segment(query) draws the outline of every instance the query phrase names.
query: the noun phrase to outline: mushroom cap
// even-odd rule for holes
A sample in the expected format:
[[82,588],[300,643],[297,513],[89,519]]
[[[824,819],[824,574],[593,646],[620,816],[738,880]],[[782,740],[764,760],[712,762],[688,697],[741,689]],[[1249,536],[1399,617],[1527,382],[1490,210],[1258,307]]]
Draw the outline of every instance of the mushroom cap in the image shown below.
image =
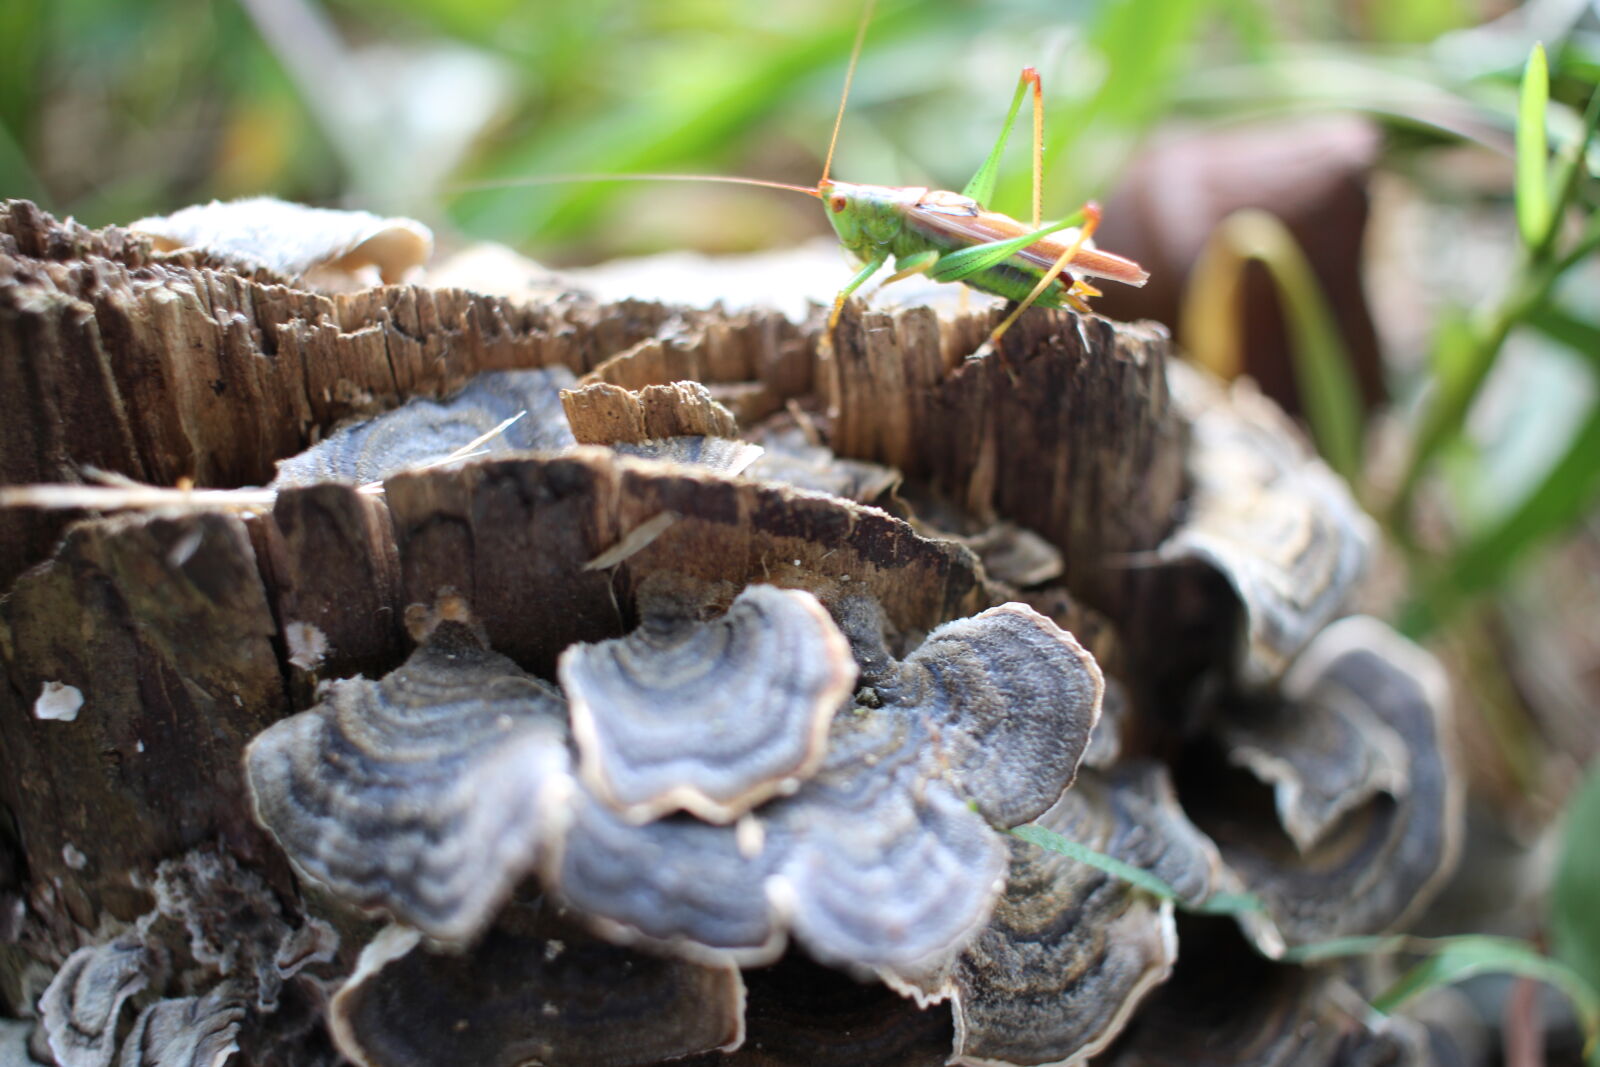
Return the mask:
[[[1198,822],[1217,841],[1226,863],[1263,902],[1272,921],[1290,945],[1398,928],[1427,904],[1455,866],[1462,829],[1462,776],[1455,770],[1452,740],[1446,728],[1447,692],[1442,673],[1432,657],[1374,618],[1349,617],[1325,629],[1299,657],[1284,680],[1280,717],[1312,720],[1306,728],[1280,727],[1275,755],[1287,767],[1306,768],[1341,752],[1370,767],[1369,750],[1361,745],[1326,751],[1316,747],[1328,738],[1343,739],[1378,722],[1378,738],[1397,737],[1404,748],[1405,781],[1391,781],[1323,827],[1309,847],[1297,848],[1289,836],[1275,835],[1262,819],[1197,807]],[[1302,803],[1289,808],[1309,840]],[[1334,727],[1320,722],[1330,716],[1349,720]],[[1296,752],[1296,745],[1313,746],[1310,752]]]
[[[1146,994],[1166,978],[1178,953],[1171,906],[1093,868],[1022,841],[1012,841],[1008,886],[989,924],[962,953],[952,973],[956,1062],[989,1065],[1079,1063],[1103,1050],[1119,1033]],[[1215,849],[1185,817],[1160,764],[1128,764],[1109,773],[1083,771],[1075,787],[1037,821],[1039,825],[1148,871],[1175,886],[1185,899],[1202,900],[1218,885],[1222,869]]]
[[[1022,605],[1010,605],[940,627],[902,664],[884,646],[882,611],[866,597],[842,602],[838,616],[861,666],[868,700],[833,716],[823,765],[794,792],[748,812],[736,825],[716,827],[682,815],[633,826],[597,801],[580,797],[564,850],[547,877],[568,902],[611,938],[641,940],[696,959],[762,963],[778,955],[790,928],[815,958],[862,973],[877,971],[914,990],[918,974],[939,973],[984,922],[1003,883],[1006,848],[979,812],[986,807],[1008,818],[1050,806],[1070,781],[1094,720],[1101,684],[1091,658],[1048,620]],[[1021,770],[1011,765],[1049,759],[1061,764]],[[1003,782],[1011,794],[1002,798],[992,780]]]
[[[1259,689],[1275,682],[1298,651],[1344,609],[1366,568],[1376,536],[1374,525],[1357,504],[1342,481],[1313,455],[1287,417],[1245,381],[1225,390],[1186,366],[1174,363],[1170,371],[1175,404],[1190,417],[1192,434],[1189,471],[1193,486],[1184,519],[1157,551],[1159,558],[1170,565],[1158,582],[1181,583],[1191,580],[1185,568],[1197,562],[1217,572],[1233,592],[1243,634],[1234,651],[1232,670],[1242,686]],[[1156,591],[1155,602],[1168,603],[1177,598]]]
[[1346,813],[1372,801],[1379,792],[1402,797],[1409,788],[1408,750],[1400,735],[1363,704],[1346,700],[1331,704],[1313,693],[1294,708],[1257,704],[1234,713],[1219,731],[1230,761],[1251,771],[1260,780],[1273,788],[1279,823],[1302,854],[1312,850]]
[[593,793],[631,821],[644,822],[681,808],[711,822],[730,822],[779,792],[790,792],[820,764],[830,721],[853,690],[856,671],[846,640],[811,593],[765,586],[747,587],[720,618],[702,622],[699,599],[647,583],[640,593],[641,626],[625,638],[571,646],[560,658],[559,675],[568,700],[583,780]]
[[342,1053],[361,1067],[435,1067],[442,1064],[506,1067],[523,1064],[650,1064],[710,1050],[736,1048],[743,1039],[744,988],[738,970],[640,954],[600,941],[554,914],[553,907],[513,904],[467,953],[432,954],[412,933],[390,926],[372,943],[330,1005],[330,1028]]
[[561,701],[547,686],[481,645],[468,624],[445,620],[405,664],[376,683],[362,678],[332,684],[324,703],[274,724],[252,741],[246,752],[247,778],[257,821],[271,833],[301,873],[357,907],[382,910],[442,941],[465,942],[479,932],[564,818],[571,783]]
[[560,451],[576,444],[560,404],[560,390],[574,382],[571,370],[558,365],[541,369],[493,372],[476,376],[465,387],[444,400],[418,398],[374,418],[340,429],[310,449],[280,462],[273,484],[279,488],[333,481],[360,484],[381,480],[402,470],[444,459],[520,414],[519,419],[476,447],[488,453],[504,453],[515,451]]
[[874,686],[884,702],[916,709],[938,725],[949,777],[991,823],[1008,828],[1032,820],[1052,805],[1070,785],[1100,713],[1105,681],[1093,657],[1068,633],[1028,605],[1013,602],[939,627],[901,665],[897,678]]
[[167,216],[142,218],[128,225],[129,229],[153,236],[155,247],[162,252],[194,247],[253,268],[264,267],[294,279],[317,269],[352,274],[369,265],[377,268],[385,284],[398,284],[411,269],[420,266],[432,251],[432,233],[423,225],[407,218],[381,218],[366,212],[307,207],[264,196],[188,207]]

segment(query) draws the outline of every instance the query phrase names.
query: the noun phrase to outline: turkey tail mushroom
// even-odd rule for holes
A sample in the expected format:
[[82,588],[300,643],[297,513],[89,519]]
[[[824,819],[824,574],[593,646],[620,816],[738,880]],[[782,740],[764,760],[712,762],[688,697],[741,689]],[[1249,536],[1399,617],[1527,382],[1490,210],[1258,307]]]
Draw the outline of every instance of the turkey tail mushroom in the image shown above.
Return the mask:
[[446,600],[427,640],[400,668],[376,682],[361,678],[332,684],[324,703],[271,726],[250,744],[244,757],[256,819],[272,834],[302,874],[359,909],[381,909],[441,941],[465,943],[485,927],[518,878],[532,868],[566,816],[566,799],[571,787],[563,705],[558,695],[505,658],[485,648],[459,602]]
[[830,721],[855,688],[856,668],[846,641],[815,597],[804,591],[752,585],[741,592],[720,618],[703,621],[702,588],[660,576],[647,580],[639,595],[641,625],[627,638],[570,647],[560,658],[559,676],[568,700],[583,780],[593,793],[630,821],[646,822],[681,808],[709,822],[729,823],[776,794],[791,793],[820,766]]
[[[1262,901],[1275,931],[1264,928],[1259,915],[1244,917],[1265,950],[1272,950],[1277,933],[1290,945],[1401,928],[1425,907],[1454,868],[1462,834],[1462,777],[1455,767],[1453,740],[1445,728],[1448,696],[1441,669],[1433,658],[1379,621],[1357,615],[1329,626],[1302,652],[1285,677],[1280,701],[1253,710],[1242,726],[1223,732],[1225,740],[1244,744],[1232,757],[1275,791],[1274,815],[1254,818],[1247,794],[1202,799],[1196,789],[1195,818],[1219,845],[1225,862]],[[1334,788],[1346,790],[1350,799],[1332,797]]]

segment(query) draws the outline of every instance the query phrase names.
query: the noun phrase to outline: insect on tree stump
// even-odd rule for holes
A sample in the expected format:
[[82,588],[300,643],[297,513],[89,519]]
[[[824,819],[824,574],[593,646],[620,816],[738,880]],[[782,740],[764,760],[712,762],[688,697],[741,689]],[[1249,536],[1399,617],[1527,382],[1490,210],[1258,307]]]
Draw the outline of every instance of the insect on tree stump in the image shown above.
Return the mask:
[[[333,293],[308,282],[302,251],[244,259],[223,238],[164,253],[149,235],[84,229],[13,201],[0,209],[0,663],[0,1064],[900,1064],[1189,1063],[1202,1045],[1225,1063],[1425,1062],[1450,1039],[1419,1019],[1357,1013],[1362,977],[1282,961],[1286,947],[1408,924],[1453,865],[1461,804],[1437,666],[1378,621],[1348,615],[1374,544],[1370,524],[1281,414],[1247,385],[1222,386],[1174,363],[1160,328],[1033,309],[995,351],[971,358],[1004,311],[992,305],[852,304],[835,332],[761,308],[704,310],[564,292],[502,297],[416,282]],[[1005,831],[1031,824],[1145,871],[1171,887],[1170,900]],[[330,259],[406,257],[411,238],[363,219]],[[1232,919],[1189,914],[1242,891],[1258,902]]]

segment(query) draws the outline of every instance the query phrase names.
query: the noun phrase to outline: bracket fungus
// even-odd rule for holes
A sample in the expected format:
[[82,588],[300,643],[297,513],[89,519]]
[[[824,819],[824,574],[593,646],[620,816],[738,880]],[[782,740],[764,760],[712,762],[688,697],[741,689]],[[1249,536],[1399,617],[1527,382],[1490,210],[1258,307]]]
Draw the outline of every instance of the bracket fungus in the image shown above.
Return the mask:
[[[1258,713],[1254,740],[1269,757],[1240,760],[1276,788],[1279,829],[1250,818],[1248,805],[1220,801],[1197,806],[1196,819],[1218,844],[1226,863],[1263,902],[1272,923],[1289,945],[1348,935],[1378,933],[1399,927],[1426,905],[1453,869],[1462,831],[1462,780],[1454,768],[1452,739],[1444,728],[1447,694],[1440,668],[1433,658],[1376,619],[1353,615],[1327,628],[1303,651],[1285,677],[1269,742]],[[1313,787],[1283,788],[1291,782],[1349,782],[1362,773],[1378,777],[1352,792],[1362,799],[1335,813]],[[1397,743],[1404,753],[1385,751]],[[1366,744],[1354,740],[1366,730]]]
[[61,1067],[108,1067],[116,1051],[119,1020],[125,1001],[147,987],[163,968],[162,956],[148,945],[140,932],[135,928],[104,944],[81,947],[65,961],[39,999],[40,1024],[50,1053]]
[[117,1067],[222,1067],[239,1047],[237,1040],[239,1029],[247,1014],[245,997],[239,989],[225,981],[203,996],[159,1000],[144,1008],[122,1045]]
[[[1178,949],[1171,904],[1156,899],[1096,869],[1023,841],[1013,840],[1006,891],[987,926],[962,953],[950,976],[956,1030],[955,1061],[977,1065],[1078,1064],[1099,1053],[1118,1035],[1145,995],[1169,975]],[[1133,762],[1108,773],[1083,771],[1077,783],[1036,824],[1152,873],[1175,887],[1186,900],[1199,902],[1217,888],[1224,874],[1215,847],[1184,817],[1161,765]]]
[[332,481],[360,484],[377,482],[399,471],[443,460],[471,445],[493,455],[517,451],[558,451],[576,444],[560,402],[560,391],[574,383],[573,373],[561,365],[541,369],[484,373],[444,400],[417,398],[391,411],[341,429],[303,453],[281,461],[273,484],[280,488]]
[[558,674],[568,702],[584,782],[595,794],[631,821],[644,822],[682,808],[709,822],[731,822],[775,794],[791,792],[820,765],[830,721],[853,690],[856,672],[847,641],[811,593],[758,585],[743,589],[719,619],[701,620],[703,605],[693,589],[657,582],[640,589],[640,626],[626,638],[571,646],[561,657]]
[[373,941],[331,1004],[331,1027],[342,1054],[361,1067],[433,1067],[444,1064],[509,1067],[528,1063],[625,1066],[656,1063],[710,1050],[737,1048],[744,1038],[744,987],[736,967],[711,967],[633,952],[595,939],[544,904],[511,904],[468,955],[431,953],[412,932],[390,926]]
[[1009,605],[937,628],[904,663],[894,661],[882,644],[882,615],[874,603],[858,600],[840,608],[865,684],[876,689],[869,706],[858,704],[833,716],[823,765],[794,792],[752,810],[738,825],[717,827],[683,815],[632,826],[596,801],[578,801],[566,846],[548,878],[568,903],[613,938],[642,940],[703,961],[768,962],[780,952],[789,928],[816,958],[859,972],[916,975],[941,968],[984,923],[1003,883],[1005,849],[982,816],[1011,826],[1047,808],[1070,783],[1096,717],[1101,690],[1098,668],[1069,635],[1024,605]]
[[[1245,381],[1226,389],[1179,363],[1170,369],[1175,404],[1190,418],[1192,438],[1188,467],[1193,486],[1183,520],[1158,550],[1157,585],[1189,582],[1188,567],[1198,564],[1218,572],[1233,593],[1239,638],[1230,655],[1232,671],[1242,685],[1252,688],[1271,686],[1310,639],[1344,610],[1365,570],[1376,536],[1374,526],[1333,472],[1311,452],[1286,416]],[[1208,626],[1217,626],[1215,598],[1201,597]],[[1156,603],[1186,602],[1168,592],[1156,597]]]
[[377,682],[361,678],[333,683],[321,705],[274,724],[255,739],[245,752],[248,782],[258,822],[270,831],[301,873],[357,907],[384,910],[441,941],[465,942],[484,928],[519,876],[532,867],[564,812],[570,782],[562,701],[549,687],[483,646],[459,603],[445,600],[429,637],[401,667]]

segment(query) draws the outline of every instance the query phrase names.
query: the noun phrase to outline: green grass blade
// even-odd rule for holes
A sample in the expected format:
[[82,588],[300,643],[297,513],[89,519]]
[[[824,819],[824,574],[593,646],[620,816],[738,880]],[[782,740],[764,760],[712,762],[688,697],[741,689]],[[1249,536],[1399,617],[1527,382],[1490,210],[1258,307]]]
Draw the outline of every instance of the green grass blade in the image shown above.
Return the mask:
[[[1302,407],[1322,455],[1334,469],[1354,485],[1361,474],[1364,416],[1351,358],[1308,260],[1282,221],[1264,211],[1248,210],[1235,213],[1219,226],[1191,282],[1191,292],[1239,292],[1238,277],[1248,259],[1264,264],[1273,280],[1283,306]],[[1203,321],[1219,315],[1239,315],[1239,309],[1204,306],[1201,300],[1185,299],[1184,320]],[[1225,274],[1233,281],[1218,286],[1217,274]],[[1236,339],[1239,331],[1230,329],[1225,334]]]
[[1516,135],[1516,169],[1515,196],[1517,220],[1524,243],[1532,249],[1544,245],[1552,223],[1553,211],[1550,196],[1546,118],[1549,100],[1549,79],[1546,55],[1542,44],[1536,44],[1529,57],[1522,77]]
[[1592,366],[1600,370],[1600,324],[1580,317],[1561,307],[1553,305],[1539,310],[1529,317],[1528,323],[1545,336],[1588,358]]
[[1567,805],[1561,857],[1558,863],[1551,899],[1550,929],[1555,954],[1584,977],[1592,987],[1600,988],[1600,911],[1596,899],[1596,888],[1600,883],[1600,811],[1600,765],[1596,765]]
[[1252,895],[1244,893],[1215,893],[1199,903],[1187,900],[1179,895],[1176,889],[1150,872],[1088,847],[1042,827],[1029,824],[1006,831],[1012,836],[1041,848],[1067,856],[1130,884],[1162,900],[1169,901],[1186,910],[1202,914],[1234,915],[1264,910],[1261,902]]
[[1600,403],[1594,402],[1563,452],[1521,504],[1494,525],[1476,535],[1450,557],[1443,579],[1436,583],[1427,596],[1431,608],[1427,617],[1437,623],[1449,609],[1467,597],[1487,592],[1497,587],[1531,548],[1571,526],[1586,513],[1600,495]]
[[1432,988],[1452,984],[1480,974],[1505,974],[1530,978],[1549,984],[1570,998],[1585,1032],[1587,1054],[1592,1056],[1600,1030],[1600,995],[1584,976],[1561,961],[1543,955],[1529,943],[1509,938],[1480,935],[1428,939],[1402,936],[1348,937],[1292,948],[1283,956],[1286,961],[1307,964],[1358,956],[1414,954],[1425,958],[1372,1001],[1375,1008],[1386,1013],[1395,1011],[1413,997]]

